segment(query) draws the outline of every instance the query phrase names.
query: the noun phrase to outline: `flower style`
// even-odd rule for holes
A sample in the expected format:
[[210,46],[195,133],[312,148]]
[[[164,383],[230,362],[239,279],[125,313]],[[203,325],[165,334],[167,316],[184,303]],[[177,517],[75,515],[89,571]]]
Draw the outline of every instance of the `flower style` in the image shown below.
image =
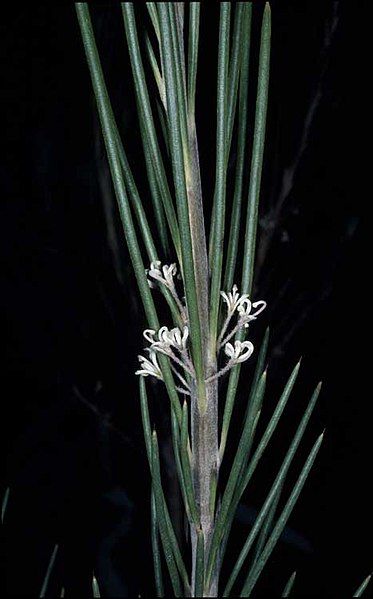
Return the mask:
[[[253,303],[247,298],[243,298],[238,305],[237,310],[240,314],[240,318],[243,322],[243,325],[246,329],[249,325],[249,322],[256,319],[259,314],[265,309],[267,304],[264,300],[260,300]],[[252,308],[257,309],[254,313],[250,313]]]
[[147,376],[153,376],[160,380],[163,380],[163,377],[160,368],[158,364],[156,352],[151,349],[146,349],[149,353],[150,360],[143,356],[139,355],[138,358],[141,365],[141,368],[135,372],[136,375]]
[[242,342],[238,340],[234,341],[234,345],[229,342],[225,344],[224,350],[227,356],[230,358],[228,364],[232,365],[240,363],[246,361],[250,357],[253,352],[254,348],[253,344],[249,341]]

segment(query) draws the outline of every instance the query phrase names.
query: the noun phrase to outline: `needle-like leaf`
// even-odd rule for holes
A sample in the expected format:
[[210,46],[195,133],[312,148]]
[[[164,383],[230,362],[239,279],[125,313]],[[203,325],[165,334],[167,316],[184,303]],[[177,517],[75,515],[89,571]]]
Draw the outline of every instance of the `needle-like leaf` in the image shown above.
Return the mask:
[[200,2],[191,2],[189,5],[189,30],[188,53],[187,93],[188,113],[194,116],[195,110],[196,80],[197,76],[198,54],[199,32],[200,8]]
[[180,238],[177,220],[171,196],[155,128],[140,50],[134,12],[133,3],[126,2],[121,4],[125,29],[135,85],[138,109],[140,121],[140,128],[143,138],[145,158],[149,157],[150,163],[152,167],[149,171],[148,175],[152,175],[152,168],[156,178],[157,188],[153,188],[153,192],[157,193],[157,189],[161,197],[177,255],[180,256]]
[[210,248],[211,281],[210,294],[210,340],[213,354],[214,353],[217,336],[218,315],[221,285],[221,273],[222,269],[226,189],[227,166],[225,149],[227,136],[228,80],[229,40],[230,16],[231,3],[227,2],[221,2],[220,7],[219,41],[218,62],[217,98],[217,123],[216,146],[216,165],[213,222],[213,236]]
[[160,550],[159,545],[159,528],[156,510],[154,492],[152,489],[151,496],[151,535],[152,547],[154,570],[155,582],[157,597],[164,597],[164,591],[162,571]]
[[289,398],[294,385],[297,378],[300,366],[300,362],[298,362],[290,376],[271,418],[267,426],[249,463],[247,471],[243,477],[237,490],[236,493],[238,500],[242,495],[255,471],[258,464],[274,432]]
[[249,573],[244,584],[241,595],[242,597],[246,597],[250,596],[251,592],[255,585],[279,538],[290,516],[315,460],[323,439],[323,434],[321,434],[316,441],[307,459],[290,495],[288,500],[283,509],[260,557]]
[[151,466],[155,502],[157,519],[166,562],[168,569],[174,593],[176,597],[182,597],[181,585],[178,571],[175,560],[170,538],[170,533],[165,515],[163,497],[163,493],[160,474],[159,455],[157,437],[155,430],[152,435],[152,468]]
[[197,540],[196,561],[195,584],[195,588],[194,597],[202,597],[204,588],[204,538],[203,531],[199,528],[197,531]]
[[282,594],[281,597],[284,598],[289,597],[289,596],[294,584],[296,576],[296,571],[294,571],[289,578],[289,579],[286,584]]
[[186,513],[189,521],[192,520],[190,512],[185,483],[183,469],[182,467],[180,453],[181,453],[180,442],[180,430],[178,422],[176,416],[172,410],[171,416],[171,420],[172,438],[174,455],[177,473]]
[[248,204],[242,274],[241,292],[250,294],[252,288],[254,267],[256,234],[258,217],[258,208],[262,170],[266,124],[270,57],[271,25],[271,13],[269,4],[267,1],[264,10],[261,33],[261,41],[259,59],[258,82],[254,131],[248,200]]
[[265,390],[266,378],[266,373],[263,373],[256,391],[251,410],[248,410],[238,447],[221,503],[220,510],[217,516],[208,559],[206,573],[206,584],[209,584],[223,535],[225,531],[225,527],[229,513],[232,508],[232,502],[235,490],[240,477],[242,466],[245,462],[247,454],[250,449],[252,441],[252,432],[257,414],[260,409]]
[[160,36],[159,25],[158,16],[155,2],[146,2],[147,9],[153,25],[158,41],[160,40]]
[[[188,204],[188,199],[185,176],[184,153],[182,139],[181,119],[179,117],[180,97],[182,97],[178,84],[175,67],[175,55],[172,40],[170,16],[170,11],[166,3],[159,3],[159,15],[161,35],[161,41],[164,58],[165,77],[167,104],[167,112],[169,124],[171,154],[178,215],[180,230],[183,275],[190,325],[190,332],[194,362],[199,389],[202,390],[204,377],[201,331],[194,265]],[[199,399],[204,400],[203,396]]]
[[[151,429],[148,404],[146,389],[145,379],[140,377],[140,402],[145,442],[148,460],[153,482],[153,488],[158,522],[160,533],[161,531],[161,525],[160,520],[162,516],[163,532],[167,535],[166,544],[167,548],[170,544],[176,564],[186,588],[189,584],[188,577],[175,534],[164,495],[160,480],[160,471],[158,447],[155,455],[153,455],[153,445],[156,440],[156,432],[152,433]],[[158,458],[158,470],[153,473],[154,460]],[[166,552],[164,541],[165,537],[161,535],[162,544]],[[156,489],[155,485],[155,476],[158,485]]]
[[273,523],[275,518],[276,512],[280,499],[283,485],[281,484],[273,498],[271,506],[265,519],[259,534],[253,558],[252,565],[256,562],[260,556],[273,527]]
[[92,589],[93,597],[95,598],[99,598],[101,597],[99,588],[97,580],[95,576],[93,574],[92,583]]
[[183,413],[181,433],[181,442],[180,446],[181,460],[187,500],[192,521],[197,528],[199,525],[199,520],[197,507],[195,499],[190,461],[188,453],[188,441],[189,437],[188,430],[188,407],[186,402],[183,403]]
[[[252,4],[245,3],[242,17],[241,34],[238,38],[241,50],[241,56],[239,78],[239,100],[238,121],[237,144],[237,156],[234,183],[234,193],[231,214],[231,218],[224,282],[224,289],[231,289],[233,285],[237,258],[241,214],[243,179],[245,164],[245,154],[247,134],[247,104],[249,80],[250,44]],[[231,126],[233,129],[233,122]]]
[[232,45],[231,54],[229,60],[229,85],[227,107],[227,131],[226,154],[226,159],[228,162],[231,143],[236,105],[240,66],[242,58],[241,54],[249,45],[249,39],[242,36],[242,32],[244,25],[244,14],[247,9],[251,12],[251,5],[243,2],[237,2],[235,5],[234,24],[233,28]]
[[367,587],[372,577],[372,574],[366,577],[358,588],[353,595],[353,597],[360,597],[363,593]]
[[8,503],[10,491],[10,489],[11,488],[7,487],[4,494],[2,502],[1,513],[1,520],[2,524],[4,523],[4,519]]
[[46,597],[45,596],[48,587],[49,581],[51,574],[56,558],[59,546],[56,544],[52,552],[46,572],[41,589],[40,594],[40,598]]
[[[124,232],[129,252],[148,322],[151,328],[155,330],[159,330],[159,323],[155,307],[148,283],[130,209],[118,151],[118,139],[102,70],[94,37],[88,6],[82,2],[75,5],[92,82],[105,143],[113,183],[123,225]],[[180,423],[182,412],[170,367],[166,358],[161,355],[159,359],[170,400]]]
[[[238,379],[230,379],[226,396],[226,401],[224,407],[220,444],[219,451],[221,461],[223,460],[228,434],[229,427],[237,389]],[[269,338],[269,329],[267,328],[262,342],[260,348],[254,375],[250,391],[248,406],[251,402],[251,401],[254,396],[259,380],[264,371],[264,367],[267,354]],[[236,368],[240,368],[239,364]],[[232,386],[234,382],[236,386]]]
[[[254,542],[256,537],[264,523],[265,519],[271,508],[276,497],[284,482],[289,469],[304,433],[320,392],[320,385],[318,385],[310,400],[306,410],[303,415],[299,425],[274,482],[260,511],[236,562],[224,592],[225,596],[228,596],[242,567],[245,560]],[[251,568],[253,571],[257,565],[261,560],[261,555]]]

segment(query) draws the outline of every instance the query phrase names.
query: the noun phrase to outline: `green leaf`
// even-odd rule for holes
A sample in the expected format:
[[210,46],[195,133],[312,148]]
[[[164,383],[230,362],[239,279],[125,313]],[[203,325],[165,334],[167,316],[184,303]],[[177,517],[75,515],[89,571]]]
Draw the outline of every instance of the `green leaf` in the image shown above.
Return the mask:
[[307,478],[310,471],[315,460],[323,439],[323,434],[321,434],[316,441],[304,465],[300,475],[296,482],[287,502],[282,511],[259,559],[248,574],[240,596],[245,597],[250,596],[251,592],[255,585],[260,575],[285,527]]
[[[82,3],[75,3],[76,10],[79,23],[95,96],[105,143],[113,183],[124,231],[126,241],[149,326],[155,330],[159,330],[159,323],[153,299],[150,291],[133,222],[128,200],[120,159],[118,155],[118,139],[109,99],[94,37],[88,6]],[[180,423],[182,412],[173,377],[167,358],[160,356],[159,361],[170,400]]]
[[200,2],[191,2],[189,5],[189,29],[188,52],[188,62],[187,85],[187,95],[188,113],[194,116],[195,110],[195,104],[196,84],[198,60],[199,29],[200,13]]
[[255,395],[251,410],[248,410],[238,447],[221,503],[220,510],[217,516],[211,543],[206,572],[206,584],[208,589],[210,582],[218,552],[225,530],[227,520],[232,507],[232,502],[235,490],[240,477],[242,465],[244,464],[252,443],[252,432],[257,414],[260,409],[265,390],[266,378],[266,373],[263,373]]
[[282,594],[281,597],[285,598],[289,596],[294,584],[296,576],[296,571],[294,571],[291,575],[287,583],[286,584]]
[[163,497],[163,491],[161,482],[158,445],[156,432],[154,431],[152,435],[152,475],[156,512],[163,549],[174,593],[176,597],[182,597],[181,585],[178,571],[170,538],[170,531],[165,513]]
[[271,19],[271,13],[269,3],[267,2],[264,10],[261,33],[261,39],[259,59],[258,81],[255,118],[253,143],[248,198],[248,205],[246,227],[241,289],[241,293],[251,293],[253,279],[258,210],[264,148],[268,94],[269,69],[270,65]]
[[159,25],[158,16],[155,2],[146,2],[147,9],[153,25],[158,41],[160,40],[160,36]]
[[59,546],[56,544],[52,552],[46,572],[41,589],[40,594],[40,598],[46,597],[45,596],[51,574],[56,558]]
[[358,588],[353,595],[353,597],[360,597],[363,593],[371,580],[372,574],[368,576],[367,576]]
[[[188,577],[175,534],[162,488],[158,486],[162,508],[161,512],[166,528],[168,541],[172,549],[173,555],[184,584],[187,588],[189,584]],[[151,433],[150,421],[145,381],[141,376],[140,381],[140,401],[144,434],[146,447],[149,463],[150,470],[152,475],[153,483],[153,489],[154,487],[153,462],[152,447],[155,433]],[[158,521],[160,518],[159,511],[157,507]],[[158,464],[158,470],[160,469],[159,462]],[[159,473],[159,483],[160,481],[160,471]],[[158,449],[156,455],[158,457]]]
[[[233,408],[237,390],[238,380],[238,376],[233,378],[230,376],[224,409],[219,452],[221,463],[223,460]],[[269,338],[269,328],[267,328],[262,342],[260,348],[250,392],[248,406],[249,406],[255,394],[258,383],[260,378],[263,373],[267,353]],[[238,374],[239,372],[239,364],[236,368],[238,368]]]
[[9,497],[10,492],[10,488],[8,487],[7,487],[4,494],[2,502],[1,515],[1,522],[3,525],[4,521],[5,515],[7,508]]
[[96,577],[93,574],[92,583],[92,589],[93,597],[95,598],[99,598],[101,597],[99,588]]
[[219,41],[218,60],[217,99],[217,123],[216,146],[216,166],[213,221],[214,225],[212,242],[210,248],[211,281],[210,292],[210,332],[211,354],[215,355],[216,347],[218,318],[222,272],[225,209],[227,167],[226,154],[227,132],[228,74],[230,16],[231,2],[221,2],[220,7]]
[[173,411],[171,411],[171,423],[172,439],[174,455],[177,473],[183,500],[184,505],[188,520],[190,521],[192,520],[189,507],[184,478],[183,469],[181,464],[180,449],[180,431],[178,422],[176,417]]
[[114,132],[116,138],[119,161],[121,166],[127,192],[128,192],[131,202],[143,239],[146,250],[150,261],[154,261],[158,260],[158,256],[151,231],[148,222],[138,191],[137,187],[130,168],[127,157],[124,150],[111,108],[110,101],[108,97],[108,108],[111,114],[112,124]]
[[229,84],[227,106],[227,129],[226,160],[228,162],[232,136],[235,112],[236,108],[238,84],[240,68],[243,50],[250,47],[250,38],[242,37],[244,14],[248,9],[251,13],[251,5],[243,2],[237,2],[235,5],[234,24],[233,28],[232,45],[229,61]]
[[[253,544],[278,493],[284,483],[287,474],[314,408],[320,391],[320,385],[318,385],[312,396],[305,412],[303,415],[293,439],[280,468],[271,488],[242,549],[230,576],[224,592],[225,596],[228,596],[242,567],[245,560]],[[261,563],[262,553],[251,569],[254,570],[257,564]],[[272,537],[273,531],[272,531],[270,539]]]
[[[247,116],[248,108],[247,104],[249,79],[250,46],[252,5],[249,3],[245,3],[243,12],[241,36],[237,36],[241,50],[241,60],[239,76],[239,101],[238,122],[237,145],[237,156],[234,183],[234,192],[231,213],[231,219],[224,280],[224,289],[229,290],[233,287],[237,257],[241,215],[242,198],[243,178],[245,163],[245,153],[247,133]],[[233,128],[233,119],[230,127]],[[230,87],[232,90],[232,83]]]
[[262,526],[255,549],[255,551],[252,564],[255,564],[260,556],[273,527],[273,524],[276,512],[281,495],[283,484],[281,484],[278,489],[273,498],[270,508]]
[[155,580],[157,597],[164,597],[164,591],[162,571],[160,550],[159,546],[158,535],[158,529],[159,529],[157,517],[154,493],[152,488],[151,495],[151,536],[153,559]]
[[[159,194],[162,200],[167,220],[177,255],[180,256],[180,237],[176,215],[171,196],[159,146],[148,92],[140,50],[134,13],[133,3],[126,2],[121,4],[124,23],[136,92],[137,104],[140,121],[140,128],[143,140],[145,158],[151,166],[148,171],[149,181],[154,199]],[[153,173],[155,177],[154,184],[152,181]]]
[[128,202],[128,200],[117,150],[117,140],[111,109],[95,42],[91,22],[87,5],[82,3],[76,3],[76,9],[89,68],[97,104],[114,187],[124,227],[124,231],[131,259],[149,323],[152,328],[159,329],[158,320],[146,276]]
[[181,439],[180,450],[183,475],[187,500],[191,519],[195,526],[199,527],[199,520],[198,511],[195,499],[190,460],[188,453],[189,438],[188,429],[188,407],[186,402],[183,403],[183,413],[181,433]]
[[145,378],[143,377],[139,377],[140,404],[144,436],[146,449],[150,470],[152,461],[151,458],[152,432],[150,422],[148,403]]
[[182,111],[181,92],[178,85],[175,66],[175,54],[172,42],[172,36],[170,18],[170,9],[168,3],[159,3],[159,15],[161,35],[161,42],[164,60],[168,123],[169,121],[170,144],[174,182],[177,204],[177,208],[180,230],[183,275],[186,299],[190,323],[190,332],[193,358],[199,389],[204,388],[202,345],[201,331],[197,296],[191,235],[191,224],[189,219],[188,200],[185,177],[184,152],[182,138],[180,111]]
[[287,382],[278,402],[271,418],[249,463],[248,468],[236,492],[238,500],[242,495],[255,471],[258,464],[275,430],[292,391],[299,372],[300,364],[300,360],[293,370]]
[[200,527],[197,531],[197,539],[196,560],[195,583],[195,588],[194,597],[202,597],[204,588],[204,537],[203,532]]
[[160,98],[165,108],[165,95],[164,84],[161,72],[159,68],[158,62],[155,55],[149,36],[146,35],[145,44],[150,65],[152,69],[155,81],[156,82]]

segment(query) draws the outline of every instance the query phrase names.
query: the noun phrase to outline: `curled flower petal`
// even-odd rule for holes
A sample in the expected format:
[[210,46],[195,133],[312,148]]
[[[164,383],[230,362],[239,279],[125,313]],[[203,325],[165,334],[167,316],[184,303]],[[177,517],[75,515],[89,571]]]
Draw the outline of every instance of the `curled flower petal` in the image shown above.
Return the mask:
[[154,336],[156,332],[155,330],[150,329],[146,329],[145,331],[144,329],[143,335],[146,340],[147,341],[152,344],[154,341]]
[[267,304],[264,300],[261,300],[254,302],[252,305],[253,308],[260,308],[257,310],[252,315],[252,317],[255,318],[266,308]]
[[234,348],[232,344],[228,342],[228,343],[225,344],[224,350],[227,356],[233,359],[235,351]]
[[252,354],[254,350],[254,346],[253,345],[250,341],[245,341],[241,343],[239,358],[238,356],[236,359],[237,363],[239,363],[243,362],[249,358]]
[[247,298],[241,298],[241,299],[238,306],[237,307],[237,311],[242,315],[249,315],[251,311],[252,307],[252,305],[251,301]]

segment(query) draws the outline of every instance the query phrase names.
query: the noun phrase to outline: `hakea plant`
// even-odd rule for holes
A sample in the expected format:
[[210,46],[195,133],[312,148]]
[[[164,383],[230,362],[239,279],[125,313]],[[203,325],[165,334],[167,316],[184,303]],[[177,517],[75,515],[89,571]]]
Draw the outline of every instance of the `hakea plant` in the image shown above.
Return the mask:
[[[202,195],[195,109],[199,38],[200,2],[146,2],[150,22],[138,29],[135,5],[125,2],[121,7],[133,78],[139,123],[152,206],[142,203],[117,126],[106,87],[87,4],[77,3],[76,8],[125,237],[146,316],[146,355],[139,356],[139,391],[147,454],[151,477],[151,526],[156,592],[159,597],[173,590],[174,596],[250,596],[292,511],[320,447],[322,435],[317,438],[281,511],[277,511],[285,479],[321,390],[319,384],[307,406],[277,474],[228,578],[224,581],[220,575],[235,511],[279,422],[298,375],[297,363],[260,438],[256,435],[266,384],[266,361],[268,329],[258,351],[247,336],[267,303],[252,296],[252,289],[261,176],[265,135],[270,57],[271,18],[269,3],[264,7],[258,61],[258,80],[248,193],[244,194],[243,176],[248,152],[248,81],[252,6],[250,2],[220,3],[219,38],[217,52],[216,160],[215,187],[208,235],[205,223],[207,205]],[[174,458],[189,533],[183,538],[177,538],[162,483],[157,432],[151,430],[146,385],[151,376],[161,392],[164,384],[169,400]],[[218,477],[224,459],[241,368],[248,359],[257,360],[236,451],[227,480]],[[156,286],[170,308],[170,322],[161,327],[153,294]],[[236,144],[233,194],[227,192],[227,170],[232,145]],[[144,62],[148,61],[159,95],[149,94]],[[287,596],[295,579],[292,575],[282,595]],[[245,236],[240,239],[240,223],[245,218]],[[221,381],[227,376],[227,390],[222,394]],[[238,259],[239,243],[243,244],[242,263]],[[154,210],[154,231],[148,224]],[[240,291],[233,283],[240,276]]]

